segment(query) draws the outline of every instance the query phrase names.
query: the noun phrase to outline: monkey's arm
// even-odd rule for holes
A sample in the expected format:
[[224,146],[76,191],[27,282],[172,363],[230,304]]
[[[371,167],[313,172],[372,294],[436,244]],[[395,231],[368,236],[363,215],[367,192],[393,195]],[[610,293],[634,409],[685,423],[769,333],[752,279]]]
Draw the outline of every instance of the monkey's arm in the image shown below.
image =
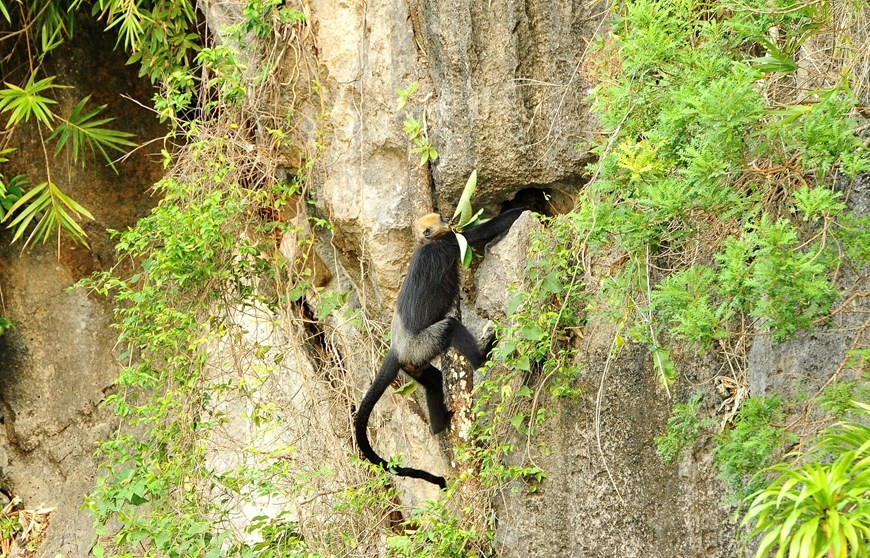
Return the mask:
[[478,244],[488,242],[506,232],[525,209],[521,208],[506,211],[484,223],[462,232],[461,234],[465,237],[469,244]]

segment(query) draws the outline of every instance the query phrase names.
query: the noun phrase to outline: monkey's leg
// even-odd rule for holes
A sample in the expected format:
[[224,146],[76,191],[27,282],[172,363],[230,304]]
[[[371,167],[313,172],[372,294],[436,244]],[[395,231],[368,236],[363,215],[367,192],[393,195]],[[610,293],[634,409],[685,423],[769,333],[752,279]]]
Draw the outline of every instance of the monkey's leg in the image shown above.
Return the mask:
[[448,411],[445,401],[445,395],[443,385],[443,376],[441,370],[430,364],[427,365],[421,369],[409,372],[425,389],[426,393],[426,399],[430,423],[430,429],[433,434],[437,434],[445,430],[449,424],[452,413]]
[[481,367],[485,361],[487,353],[483,353],[479,347],[475,338],[462,323],[454,319],[453,326],[451,332],[450,344],[468,359],[474,369]]

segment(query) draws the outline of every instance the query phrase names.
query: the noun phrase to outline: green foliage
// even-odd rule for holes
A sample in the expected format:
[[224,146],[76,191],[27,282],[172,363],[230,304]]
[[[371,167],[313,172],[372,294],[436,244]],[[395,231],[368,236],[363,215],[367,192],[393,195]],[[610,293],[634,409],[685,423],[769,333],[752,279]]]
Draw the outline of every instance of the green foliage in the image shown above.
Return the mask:
[[[139,355],[135,363],[125,367],[117,380],[121,392],[106,399],[129,424],[146,426],[144,436],[123,432],[102,444],[99,452],[106,473],[100,478],[86,505],[96,516],[100,532],[107,533],[105,525],[116,518],[122,524],[113,539],[120,548],[143,546],[167,556],[204,555],[221,547],[222,537],[213,535],[208,502],[185,487],[191,478],[208,478],[202,445],[189,443],[202,437],[211,427],[202,412],[207,396],[200,383],[205,354],[200,347],[224,328],[212,317],[213,334],[199,319],[202,310],[230,298],[243,299],[252,293],[244,278],[255,276],[266,267],[257,255],[262,251],[256,244],[240,239],[237,228],[247,222],[253,194],[238,188],[200,189],[168,177],[156,185],[164,197],[154,211],[120,236],[117,246],[120,257],[142,262],[143,272],[124,280],[105,271],[84,284],[103,294],[113,293],[117,302],[116,319],[129,352]],[[222,147],[222,141],[199,143],[200,154],[215,156]]]
[[417,91],[419,84],[415,82],[411,84],[411,85],[404,89],[397,89],[395,92],[397,96],[397,110],[402,110],[405,106],[412,95]]
[[796,439],[784,430],[783,419],[783,401],[777,397],[754,397],[744,401],[733,420],[733,424],[717,438],[717,444],[713,454],[715,462],[719,469],[719,476],[731,494],[738,498],[742,498],[758,489],[766,483],[765,475],[756,475],[772,463],[772,461],[788,442]]
[[59,46],[67,38],[72,35],[75,27],[76,16],[75,12],[81,5],[81,0],[59,0],[48,2],[37,0],[16,1],[14,5],[10,0],[0,0],[0,13],[9,24],[21,24],[20,18],[24,20],[31,29],[31,34],[29,38],[33,43],[39,62],[48,53]]
[[6,317],[0,316],[0,337],[7,331],[14,328],[14,323]]
[[[117,301],[116,318],[128,355],[137,354],[137,359],[123,368],[118,379],[119,392],[106,398],[126,425],[116,436],[102,443],[99,452],[105,472],[87,501],[101,534],[109,535],[119,549],[143,547],[163,556],[218,556],[225,544],[234,543],[242,556],[265,555],[266,547],[250,547],[233,540],[232,533],[216,526],[214,518],[226,513],[222,501],[202,493],[197,483],[216,483],[212,491],[244,492],[255,484],[259,493],[276,494],[277,488],[252,473],[250,465],[238,474],[215,472],[205,458],[204,440],[221,419],[209,402],[221,392],[203,376],[208,344],[233,330],[222,309],[264,302],[275,308],[278,302],[261,300],[250,278],[266,278],[278,268],[268,255],[271,242],[254,210],[272,197],[268,191],[246,189],[233,183],[232,143],[223,138],[207,138],[190,145],[196,160],[226,162],[221,165],[204,164],[201,175],[184,181],[169,177],[156,185],[164,198],[152,212],[118,237],[117,249],[122,259],[142,261],[142,272],[125,279],[106,271],[82,283],[102,294],[112,293]],[[304,544],[285,517],[255,522],[260,533],[280,555],[304,555]],[[117,521],[120,526],[113,534],[107,526]],[[109,555],[105,546],[94,552]]]
[[5,83],[6,89],[0,90],[0,112],[7,112],[11,113],[6,125],[7,130],[23,122],[29,122],[31,116],[45,127],[51,128],[53,120],[55,116],[48,106],[57,102],[42,94],[58,86],[53,84],[54,75],[35,82],[35,75],[31,74],[25,87],[21,88],[9,83]]
[[525,439],[532,439],[537,428],[553,414],[536,395],[542,392],[550,398],[574,396],[579,392],[575,382],[579,370],[575,360],[576,346],[570,342],[585,320],[584,314],[586,295],[580,277],[581,267],[578,224],[570,215],[551,219],[547,231],[538,231],[532,234],[526,273],[530,280],[528,289],[514,291],[508,310],[510,322],[499,334],[499,340],[494,351],[495,373],[486,375],[477,387],[474,411],[475,421],[471,433],[477,445],[460,451],[460,461],[473,463],[479,468],[481,480],[489,486],[499,486],[513,480],[526,480],[531,490],[547,475],[535,464],[514,461],[508,465],[507,459]]
[[495,556],[490,542],[492,538],[492,526],[482,531],[475,526],[479,523],[479,510],[467,507],[458,512],[450,509],[449,504],[450,500],[447,498],[435,501],[425,501],[420,509],[416,510],[403,524],[404,529],[402,534],[387,536],[387,556],[399,558],[428,558],[434,556],[441,558],[458,558]]
[[[302,15],[273,1],[248,5],[244,22],[231,30],[231,41],[199,51],[196,59],[202,69],[182,67],[167,58],[159,72],[162,90],[154,103],[160,117],[171,122],[181,145],[178,152],[162,151],[168,175],[155,186],[161,199],[156,208],[129,230],[116,234],[119,260],[132,263],[137,271],[128,276],[120,269],[97,274],[82,284],[98,293],[113,296],[123,362],[116,389],[106,400],[120,419],[117,433],[100,445],[101,474],[85,505],[94,515],[101,542],[92,551],[97,557],[143,555],[172,557],[263,556],[317,556],[303,537],[292,505],[275,517],[255,517],[242,534],[231,527],[240,507],[257,498],[286,498],[310,479],[330,472],[311,471],[305,479],[292,467],[294,447],[272,443],[268,450],[241,448],[244,459],[235,467],[209,459],[215,436],[225,436],[224,425],[235,418],[225,405],[242,401],[244,419],[273,436],[280,412],[274,402],[253,400],[252,393],[275,373],[285,356],[267,341],[257,341],[251,349],[242,341],[249,333],[239,320],[251,313],[278,315],[302,305],[312,288],[310,270],[298,271],[278,253],[276,242],[296,232],[286,220],[288,206],[304,210],[306,166],[297,170],[292,181],[275,182],[279,148],[291,139],[289,117],[255,113],[242,100],[256,94],[231,44],[240,43],[245,30],[277,36],[276,28],[299,21]],[[138,52],[142,62],[157,60],[147,40],[151,22],[143,21],[173,4],[137,4],[134,14],[106,13],[109,21],[125,30],[124,41]],[[81,105],[71,128],[62,130],[65,147],[88,142],[75,134],[103,123]],[[272,141],[254,152],[249,149],[253,122],[264,125]],[[184,37],[170,35],[193,5],[189,3],[168,20],[164,29],[183,50]],[[232,354],[255,363],[249,367],[221,360],[221,351],[245,348],[246,355]],[[195,120],[186,121],[178,115],[196,98],[203,102]],[[310,309],[317,312],[343,304],[342,296],[334,296],[318,308],[312,299]],[[264,68],[275,61],[266,56]],[[255,446],[263,440],[245,440]]]
[[17,515],[13,515],[9,516],[4,516],[0,517],[0,540],[7,541],[13,539],[17,533],[19,533],[23,528]]
[[830,384],[818,397],[816,401],[821,409],[839,420],[855,408],[854,401],[865,401],[870,400],[870,372],[865,372],[863,378],[854,380],[843,380]]
[[0,223],[4,220],[9,213],[11,208],[25,193],[24,188],[27,183],[26,178],[22,175],[17,175],[8,179],[2,174],[0,174]]
[[730,336],[727,327],[734,311],[730,304],[714,305],[711,300],[716,278],[715,270],[707,266],[696,265],[672,274],[656,286],[655,295],[650,308],[669,326],[669,332],[675,339],[685,340],[708,349],[712,342]]
[[870,414],[870,406],[858,403],[857,408],[862,411],[864,422],[843,422],[823,431],[815,447],[799,457],[803,464],[779,463],[766,470],[775,477],[771,483],[743,499],[746,510],[741,525],[754,525],[748,537],[762,537],[754,556],[762,558],[773,553],[778,557],[826,556],[856,558],[866,557],[870,543],[870,443],[870,428],[865,423]]
[[404,122],[404,130],[414,145],[410,151],[412,154],[420,156],[420,167],[431,161],[435,161],[438,157],[438,153],[428,135],[426,129],[426,123],[425,116],[419,119],[412,117],[408,117]]
[[252,0],[246,4],[242,11],[244,20],[240,27],[245,33],[252,32],[259,38],[269,38],[274,32],[275,27],[273,18],[277,19],[282,25],[287,25],[295,22],[304,20],[304,14],[298,10],[288,6],[282,6],[283,0]]
[[[205,47],[201,49],[196,58],[196,62],[200,64],[209,77],[205,84],[206,88],[216,91],[222,106],[238,106],[248,96],[242,74],[243,70],[237,59],[235,49],[226,45],[216,45],[212,47]],[[219,103],[215,100],[207,103],[203,108],[205,113],[210,113]],[[182,100],[176,107],[165,113],[165,117],[171,117],[178,111],[178,107],[182,107],[187,100]]]
[[91,13],[105,21],[107,30],[114,29],[118,34],[118,45],[131,54],[128,63],[140,63],[140,76],[148,76],[153,83],[161,82],[175,72],[189,70],[193,56],[199,48],[199,37],[195,30],[197,22],[194,3],[175,0],[159,0],[131,3],[120,0],[95,0]]
[[[754,2],[726,2],[720,11],[705,3],[638,0],[619,4],[611,40],[602,44],[601,84],[593,94],[595,109],[614,136],[595,149],[602,157],[597,166],[598,180],[583,192],[597,230],[588,231],[591,245],[600,242],[629,255],[632,262],[602,286],[601,295],[613,305],[633,301],[628,332],[657,352],[669,339],[705,348],[741,333],[738,327],[753,318],[780,341],[822,320],[839,294],[832,281],[845,256],[859,265],[867,255],[866,219],[850,214],[831,185],[837,173],[850,177],[870,168],[870,157],[849,116],[857,98],[844,84],[815,92],[815,97],[792,105],[766,98],[760,83],[768,72],[792,70],[791,55],[830,15],[809,5],[776,13],[764,9],[746,10]],[[762,45],[769,53],[762,59],[749,57],[747,46]],[[785,34],[775,45],[766,34],[774,26]],[[735,232],[714,239],[727,229]]]
[[681,454],[684,449],[694,443],[702,429],[710,428],[716,423],[712,418],[702,419],[699,415],[699,405],[703,394],[699,394],[683,404],[674,404],[672,414],[669,418],[666,433],[655,439],[656,451],[663,461],[668,464],[673,463]]
[[246,532],[256,535],[263,540],[251,544],[239,543],[232,548],[228,555],[244,558],[317,558],[321,555],[311,553],[298,530],[298,524],[293,518],[289,511],[283,511],[274,518],[263,516],[255,516],[246,528]]
[[[110,151],[120,152],[133,145],[130,134],[105,127],[113,119],[101,117],[106,106],[88,108],[89,95],[80,100],[67,117],[57,111],[57,92],[65,86],[55,84],[55,76],[44,75],[43,59],[73,34],[81,0],[39,2],[30,0],[16,3],[13,10],[9,2],[0,0],[0,14],[8,23],[28,31],[24,34],[0,32],[0,41],[5,40],[20,54],[29,58],[29,73],[24,77],[22,86],[7,80],[0,92],[0,111],[8,116],[5,129],[13,130],[21,126],[35,125],[40,138],[44,138],[43,129],[47,131],[47,141],[55,141],[55,156],[67,147],[74,162],[84,164],[85,150],[99,155],[114,169]],[[199,38],[195,32],[196,14],[193,3],[175,0],[165,0],[131,3],[118,0],[99,0],[92,4],[92,14],[104,20],[107,28],[118,31],[118,43],[131,53],[129,63],[140,62],[140,75],[148,75],[154,83],[181,73],[190,73],[190,54],[198,49]],[[33,240],[45,241],[64,232],[77,242],[86,244],[86,235],[79,222],[81,218],[91,218],[89,212],[63,192],[58,182],[52,180],[49,171],[47,146],[43,146],[46,161],[45,178],[32,181],[39,184],[25,193],[24,186],[29,182],[23,177],[9,178],[0,173],[0,218],[15,230],[14,239],[25,238],[25,247]],[[176,111],[189,105],[194,81],[186,80],[188,91],[183,106],[176,103],[182,96],[174,96]],[[35,229],[25,236],[24,231],[33,224]]]
[[[421,118],[416,118],[409,113],[403,124],[404,131],[413,145],[410,151],[412,154],[420,156],[420,166],[424,166],[427,162],[438,160],[438,153],[428,135],[427,129],[425,107]],[[418,88],[418,84],[414,82],[408,88],[396,90],[398,111],[404,109],[407,104]]]

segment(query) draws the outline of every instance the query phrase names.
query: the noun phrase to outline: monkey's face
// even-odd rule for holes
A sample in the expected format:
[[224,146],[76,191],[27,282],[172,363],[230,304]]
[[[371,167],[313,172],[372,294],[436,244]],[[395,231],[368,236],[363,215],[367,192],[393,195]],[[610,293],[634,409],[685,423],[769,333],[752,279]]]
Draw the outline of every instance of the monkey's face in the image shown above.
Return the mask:
[[448,222],[436,213],[430,213],[418,219],[414,224],[414,233],[418,241],[425,243],[430,241],[450,232],[450,228]]

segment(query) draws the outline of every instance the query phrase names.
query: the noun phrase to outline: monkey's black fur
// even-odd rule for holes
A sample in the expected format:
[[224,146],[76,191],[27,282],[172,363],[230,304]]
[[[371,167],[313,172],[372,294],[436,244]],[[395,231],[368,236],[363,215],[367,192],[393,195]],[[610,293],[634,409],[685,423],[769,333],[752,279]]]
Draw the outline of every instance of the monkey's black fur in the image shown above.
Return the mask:
[[[408,271],[399,293],[391,330],[391,347],[373,383],[361,402],[355,418],[355,432],[358,445],[366,459],[397,475],[423,479],[445,489],[445,478],[415,468],[403,467],[388,468],[388,463],[373,450],[367,436],[368,421],[374,406],[402,369],[425,387],[431,430],[436,434],[447,428],[451,416],[445,404],[442,372],[429,362],[452,346],[466,357],[475,369],[483,364],[491,346],[480,349],[474,337],[458,319],[447,316],[459,297],[459,252],[458,241],[446,222],[438,214],[430,214],[415,222],[415,231],[421,241],[413,253]],[[524,210],[514,209],[503,213],[480,225],[462,232],[469,244],[480,244],[501,237]]]

